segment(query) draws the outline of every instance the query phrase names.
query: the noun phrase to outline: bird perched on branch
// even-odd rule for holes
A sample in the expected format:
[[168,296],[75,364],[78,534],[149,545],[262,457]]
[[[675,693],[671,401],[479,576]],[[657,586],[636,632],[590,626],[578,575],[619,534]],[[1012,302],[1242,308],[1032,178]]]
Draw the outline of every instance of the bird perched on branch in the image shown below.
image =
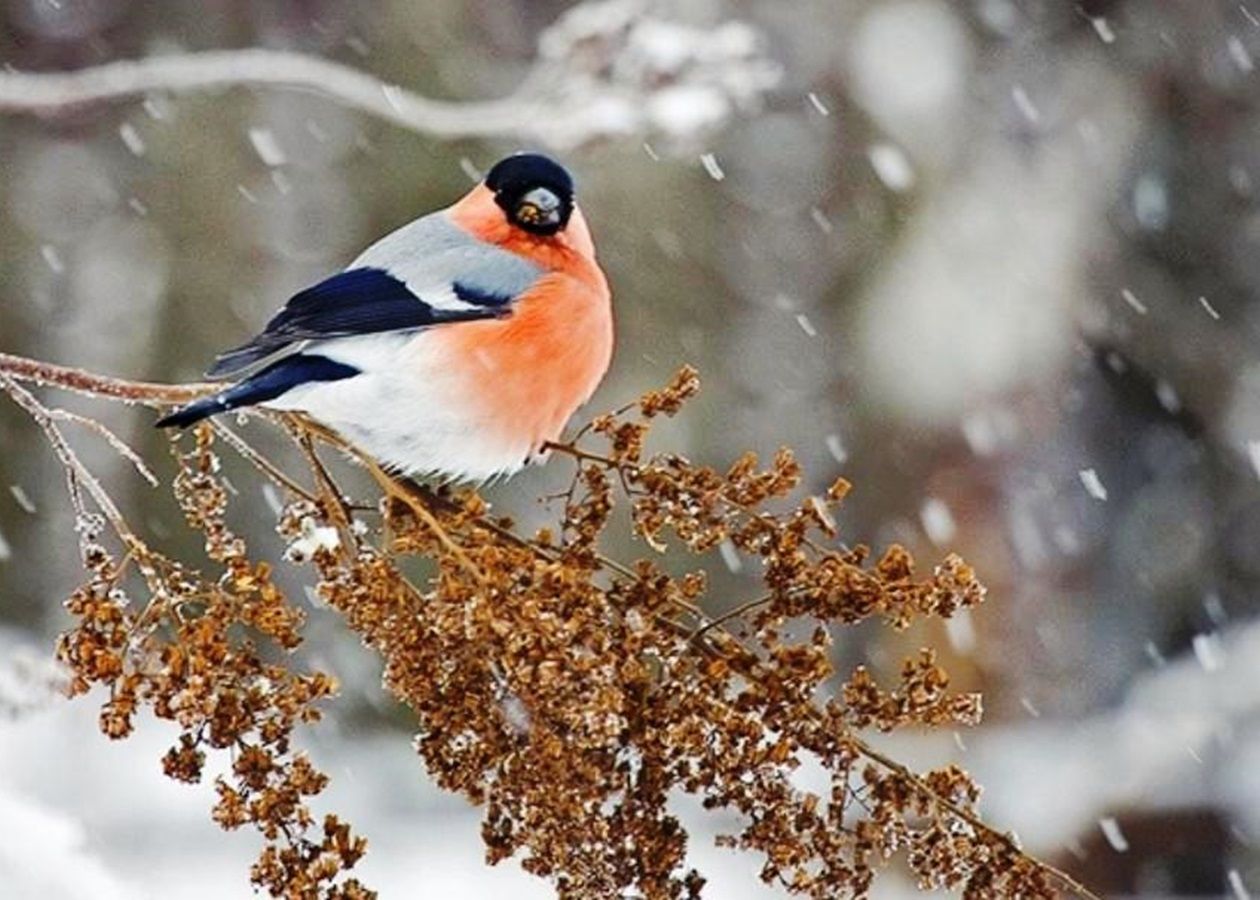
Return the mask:
[[252,341],[220,355],[208,375],[236,382],[159,420],[158,426],[188,426],[216,413],[251,406],[306,412],[398,472],[480,480],[516,471],[559,434],[575,410],[590,397],[609,366],[613,342],[610,294],[568,172],[553,160],[538,154],[517,154],[498,162],[479,185],[452,206],[419,219],[378,240],[341,272],[293,296]]

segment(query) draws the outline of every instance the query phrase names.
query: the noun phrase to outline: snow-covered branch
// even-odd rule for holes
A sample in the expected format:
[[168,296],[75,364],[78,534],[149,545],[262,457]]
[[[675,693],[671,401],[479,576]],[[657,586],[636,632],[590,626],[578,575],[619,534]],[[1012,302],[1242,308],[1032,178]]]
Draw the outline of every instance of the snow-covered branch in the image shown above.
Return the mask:
[[242,49],[161,56],[114,62],[70,72],[0,72],[0,109],[9,112],[43,112],[81,104],[139,96],[158,91],[185,93],[241,85],[284,87],[316,91],[349,106],[406,127],[443,137],[465,137],[516,130],[526,105],[514,100],[483,103],[453,103],[429,99],[379,80],[369,74],[335,62],[295,52],[265,49]]
[[119,399],[131,403],[139,403],[154,406],[168,406],[189,402],[215,389],[215,385],[203,384],[175,385],[127,380],[101,375],[73,367],[63,366],[0,351],[0,382],[9,377],[15,381],[60,388],[89,396]]
[[760,35],[748,25],[731,22],[707,30],[663,19],[641,0],[598,0],[571,9],[540,35],[538,57],[518,89],[504,98],[480,101],[439,101],[333,61],[296,52],[257,48],[168,55],[113,62],[71,72],[0,72],[0,112],[40,114],[89,103],[118,100],[160,92],[180,94],[239,86],[284,88],[312,91],[390,123],[441,139],[499,136],[523,138],[565,148],[612,136],[636,135],[659,138],[666,144],[687,144],[726,122],[734,113],[754,109],[780,79],[779,67],[762,54]]

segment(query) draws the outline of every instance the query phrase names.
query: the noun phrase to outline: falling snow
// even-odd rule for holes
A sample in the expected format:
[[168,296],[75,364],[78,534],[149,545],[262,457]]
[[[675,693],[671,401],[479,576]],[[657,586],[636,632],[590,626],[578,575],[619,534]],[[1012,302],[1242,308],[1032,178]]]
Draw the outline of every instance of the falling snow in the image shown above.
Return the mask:
[[722,541],[718,546],[719,552],[723,562],[729,571],[735,574],[739,574],[743,568],[743,561],[737,549],[731,541],[728,539]]
[[1231,891],[1235,900],[1251,900],[1252,895],[1246,886],[1239,871],[1233,867],[1228,870],[1227,878]]
[[274,485],[268,482],[263,484],[261,489],[264,500],[273,515],[278,515],[283,511],[284,503]]
[[1029,122],[1034,125],[1039,123],[1041,118],[1040,113],[1033,103],[1023,85],[1016,85],[1012,90],[1012,98],[1021,115]]
[[141,107],[150,118],[156,121],[162,121],[168,118],[169,108],[169,102],[152,94],[142,100]]
[[60,274],[65,271],[65,263],[60,252],[54,245],[48,244],[43,244],[40,248],[40,252],[43,259],[50,270],[56,274]]
[[825,444],[828,451],[837,464],[842,465],[848,460],[849,456],[841,436],[833,433],[826,436],[825,440]]
[[1168,186],[1164,178],[1152,173],[1147,173],[1138,178],[1134,187],[1133,198],[1134,215],[1141,227],[1151,231],[1161,231],[1167,226],[1170,214]]
[[977,647],[977,636],[971,611],[965,609],[956,613],[945,621],[946,636],[953,650],[960,655],[970,655]]
[[[722,466],[743,446],[797,448],[806,466],[805,496],[842,471],[856,482],[840,539],[848,545],[914,544],[925,567],[957,549],[995,589],[982,612],[957,614],[930,636],[961,684],[1009,714],[973,730],[901,737],[918,759],[954,752],[985,788],[983,814],[1019,832],[1031,849],[1067,861],[1107,841],[1088,867],[1105,887],[1133,895],[1170,883],[1250,899],[1246,840],[1260,832],[1259,711],[1260,633],[1249,601],[1260,584],[1260,364],[1256,349],[1258,158],[1246,137],[1260,133],[1256,2],[1049,4],[1035,16],[1013,0],[809,5],[754,0],[730,12],[751,23],[661,21],[642,27],[633,1],[568,5],[579,14],[543,33],[534,70],[533,27],[504,54],[501,35],[464,31],[429,45],[418,71],[407,62],[424,15],[409,9],[384,22],[369,4],[329,19],[296,14],[265,23],[268,44],[307,49],[406,86],[361,82],[362,97],[397,122],[322,95],[264,84],[194,96],[166,89],[57,114],[3,119],[12,145],[0,178],[0,214],[8,228],[5,350],[132,378],[193,379],[215,351],[245,339],[295,291],[342,266],[388,227],[449,202],[484,175],[498,148],[541,147],[572,164],[615,297],[618,360],[586,412],[598,413],[690,358],[706,378],[702,417],[662,425],[690,458]],[[67,880],[65,896],[158,896],[179,878],[167,840],[153,840],[141,860],[121,838],[142,824],[159,838],[205,824],[201,806],[170,802],[142,780],[114,793],[94,793],[76,750],[91,719],[48,700],[37,716],[0,720],[0,769],[31,790],[19,799],[0,788],[0,808]],[[346,728],[326,733],[336,789],[361,794],[367,834],[406,834],[425,865],[400,864],[386,897],[420,871],[478,894],[524,895],[532,883],[483,881],[477,817],[454,814],[415,773],[411,756],[353,725],[383,700],[378,677],[320,597],[309,568],[276,566],[277,584],[318,608],[306,654],[328,654],[342,677]],[[5,457],[14,486],[0,510],[0,590],[14,615],[0,618],[0,710],[6,705],[10,633],[41,616],[21,560],[70,514],[61,482],[31,453],[27,422]],[[93,60],[106,45],[174,57],[199,33],[195,5],[168,4],[144,21],[108,12],[120,4],[39,0],[18,18],[34,57]],[[1176,808],[1205,809],[1228,827],[1230,845],[1211,851],[1210,878],[1171,856],[1142,866],[1138,884],[1122,884],[1139,856],[1111,812],[1153,822],[1179,841]],[[147,535],[177,539],[175,511],[158,505],[91,433],[65,425],[96,475],[122,487],[126,517]],[[283,493],[224,456],[238,486],[230,522],[258,551],[274,550]],[[441,134],[463,108],[452,102],[434,134],[401,125],[425,90],[485,102],[474,141]],[[556,460],[492,489],[495,509],[534,526],[540,484],[567,477]],[[709,833],[688,844],[715,897],[741,897],[746,875],[705,856]],[[729,589],[762,569],[726,541],[702,564]],[[867,633],[851,632],[832,661],[869,658],[895,673],[895,651]],[[124,410],[107,424],[147,454],[156,448],[147,409]],[[338,531],[306,521],[287,553],[296,561],[339,546]],[[512,93],[550,82],[564,90],[513,123]],[[529,708],[506,688],[500,699],[504,727],[527,736]],[[79,559],[48,554],[47,584],[73,584]],[[225,35],[257,31],[240,4],[214,22]],[[39,397],[77,411],[114,406],[41,388]],[[331,459],[359,502],[370,502],[364,475]],[[231,872],[205,841],[199,873]],[[359,538],[377,538],[377,514],[350,523]],[[152,771],[152,759],[123,756],[116,770]],[[739,591],[713,599],[712,614],[744,599]],[[389,848],[379,846],[372,863],[388,872]],[[1151,102],[1154,83],[1178,104]],[[902,892],[895,872],[876,890]],[[119,829],[84,829],[103,816]],[[627,628],[649,627],[630,609]],[[264,422],[249,430],[267,448]]]
[[1253,470],[1258,478],[1260,478],[1260,440],[1247,441],[1247,451]]
[[27,493],[20,485],[12,484],[9,488],[11,495],[20,508],[25,512],[29,514],[34,514],[38,509]]
[[1095,469],[1089,468],[1080,471],[1078,474],[1081,482],[1090,496],[1099,501],[1107,501],[1108,493]]
[[1128,288],[1121,289],[1121,295],[1124,301],[1139,314],[1144,315],[1148,314],[1148,308],[1137,296],[1132,290]]
[[938,498],[928,498],[923,504],[920,510],[920,518],[925,532],[930,540],[937,546],[943,546],[953,540],[957,530],[957,526],[951,511],[945,502]]
[[119,128],[119,134],[122,141],[129,151],[134,155],[139,157],[145,154],[146,146],[135,126],[130,123],[123,123]]
[[815,515],[817,515],[827,529],[832,532],[837,532],[838,528],[837,523],[826,503],[821,497],[815,496],[811,496],[808,501]]
[[1175,414],[1181,410],[1182,406],[1180,397],[1175,387],[1168,380],[1160,379],[1156,382],[1156,396],[1160,404],[1167,412]]
[[980,409],[970,413],[961,421],[961,428],[964,438],[972,452],[978,456],[989,456],[995,453],[1005,444],[1016,438],[1017,424],[1010,413],[999,409]]
[[872,167],[880,181],[891,190],[900,193],[910,190],[915,184],[915,174],[910,162],[903,150],[895,145],[881,142],[868,148],[867,155]]
[[1228,616],[1219,594],[1215,592],[1209,592],[1204,598],[1203,602],[1204,610],[1213,624],[1217,626],[1222,626],[1226,624]]
[[509,693],[500,702],[500,709],[504,719],[516,734],[525,735],[529,734],[531,722],[528,710],[523,701],[515,695]]
[[461,170],[470,182],[474,184],[479,183],[484,176],[484,174],[470,158],[466,156],[461,156],[458,161]]
[[1116,38],[1115,34],[1106,18],[1100,16],[1089,19],[1097,35],[1104,44],[1110,44],[1114,43]]
[[1118,822],[1115,818],[1110,817],[1099,820],[1099,826],[1108,844],[1118,853],[1126,853],[1129,849],[1129,843],[1122,832]]
[[1205,671],[1210,672],[1218,671],[1223,664],[1223,651],[1219,638],[1212,634],[1196,634],[1192,640],[1192,647],[1196,659]]
[[1227,47],[1231,58],[1242,72],[1249,73],[1255,69],[1255,63],[1249,51],[1239,38],[1231,34],[1227,39]]
[[287,161],[287,157],[274,134],[270,129],[258,127],[251,127],[248,131],[249,140],[258,156],[265,165],[272,167],[284,165]]
[[713,153],[706,153],[701,155],[700,160],[705,170],[712,179],[719,182],[725,179],[725,173]]

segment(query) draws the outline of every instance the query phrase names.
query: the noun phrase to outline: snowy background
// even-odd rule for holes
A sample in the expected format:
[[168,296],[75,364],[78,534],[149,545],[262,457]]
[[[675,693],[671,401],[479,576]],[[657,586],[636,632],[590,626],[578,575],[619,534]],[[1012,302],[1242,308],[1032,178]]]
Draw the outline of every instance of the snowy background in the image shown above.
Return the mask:
[[[897,737],[892,749],[916,765],[958,760],[987,786],[982,809],[1032,849],[1109,895],[1245,897],[1260,890],[1260,48],[1260,3],[1218,0],[688,0],[661,7],[701,34],[738,44],[753,32],[717,28],[736,19],[758,30],[773,68],[724,73],[766,100],[737,111],[702,93],[677,93],[653,107],[605,104],[604,138],[565,150],[615,291],[620,343],[596,410],[662,382],[683,360],[701,368],[706,391],[669,439],[695,458],[721,465],[742,450],[794,445],[820,488],[842,473],[857,485],[842,525],[850,541],[903,541],[927,562],[954,548],[979,567],[992,600],[972,617],[898,637],[876,627],[841,635],[837,662],[888,671],[922,640],[942,646],[957,687],[985,692],[987,724],[970,734]],[[55,117],[0,117],[0,348],[136,378],[195,379],[217,349],[239,342],[291,293],[341,266],[374,237],[463,193],[471,176],[523,142],[436,141],[305,93],[260,89],[85,106]],[[245,898],[254,837],[222,834],[210,821],[211,788],[178,786],[159,774],[169,731],[153,723],[116,745],[97,735],[94,704],[48,699],[37,686],[78,567],[68,548],[65,487],[34,428],[10,405],[0,407],[0,896],[20,898]],[[543,30],[572,4],[552,0],[272,1],[5,0],[0,6],[0,63],[23,69],[56,69],[179,50],[269,45],[328,56],[432,96],[478,100],[508,94],[530,69]],[[361,876],[385,897],[549,896],[512,864],[482,865],[477,811],[432,789],[410,748],[408,718],[381,694],[377,666],[333,618],[315,611],[307,653],[332,668],[347,687],[331,721],[308,740],[334,781],[325,798],[372,842]],[[189,544],[174,507],[99,448],[88,457],[154,539]],[[722,826],[681,805],[715,898],[774,896],[755,884],[756,861],[712,849],[706,836]],[[528,522],[545,515],[536,499],[562,476],[552,466],[492,490],[495,504]],[[265,553],[277,550],[266,497],[249,491],[237,501],[236,521]],[[91,406],[141,446],[162,453],[144,413]],[[573,124],[540,110],[530,145],[571,142]],[[682,51],[668,28],[638,49],[652,63]],[[748,595],[753,580],[716,562],[722,594]],[[644,142],[642,110],[666,133]],[[883,897],[911,890],[894,876],[881,883]]]

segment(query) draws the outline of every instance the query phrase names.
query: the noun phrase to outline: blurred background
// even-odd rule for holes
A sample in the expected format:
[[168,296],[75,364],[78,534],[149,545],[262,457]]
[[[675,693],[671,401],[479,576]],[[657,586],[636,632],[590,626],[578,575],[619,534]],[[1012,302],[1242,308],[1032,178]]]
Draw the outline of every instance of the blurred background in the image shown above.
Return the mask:
[[[837,665],[894,674],[901,657],[925,641],[940,647],[958,688],[984,691],[987,722],[974,732],[900,735],[886,744],[916,766],[958,761],[981,780],[985,816],[1107,896],[1249,896],[1260,889],[1260,79],[1260,5],[1236,0],[683,0],[656,7],[618,1],[575,7],[559,0],[169,1],[7,0],[0,4],[0,62],[21,70],[57,70],[159,53],[265,45],[331,57],[432,97],[478,100],[508,95],[545,56],[603,29],[656,28],[630,42],[620,86],[572,119],[560,104],[501,141],[444,140],[382,122],[309,92],[261,88],[85,105],[51,116],[0,116],[0,349],[134,378],[195,380],[216,351],[245,339],[292,293],[342,266],[375,237],[456,197],[504,151],[550,146],[572,167],[615,294],[620,344],[611,374],[591,407],[598,412],[663,382],[682,361],[702,370],[704,394],[656,440],[720,467],[746,449],[796,448],[818,490],[842,474],[856,484],[841,526],[849,542],[905,542],[925,565],[956,549],[982,572],[991,600],[974,615],[897,635],[877,626],[837,634]],[[159,774],[170,731],[152,723],[117,745],[98,735],[92,699],[67,704],[40,691],[65,596],[80,580],[63,480],[36,430],[11,404],[0,405],[0,882],[20,898],[245,898],[254,836],[221,834],[209,819],[212,788],[177,786]],[[476,809],[432,789],[409,747],[410,721],[381,693],[377,663],[330,614],[315,608],[305,658],[335,671],[346,690],[310,750],[334,780],[320,807],[342,811],[372,843],[360,876],[386,897],[550,896],[512,863],[483,866]],[[84,454],[152,539],[195,550],[173,504],[87,435]],[[695,856],[717,898],[774,897],[756,882],[757,860],[712,849],[710,837],[724,825],[680,801]],[[557,461],[489,491],[497,508],[528,524],[549,518],[540,498],[568,476]],[[233,520],[263,555],[279,553],[271,498],[243,471]],[[81,403],[158,461],[165,453],[146,412]],[[716,604],[754,592],[755,573],[729,570],[713,556]],[[913,895],[894,867],[875,895]],[[285,574],[299,599],[307,572]]]

